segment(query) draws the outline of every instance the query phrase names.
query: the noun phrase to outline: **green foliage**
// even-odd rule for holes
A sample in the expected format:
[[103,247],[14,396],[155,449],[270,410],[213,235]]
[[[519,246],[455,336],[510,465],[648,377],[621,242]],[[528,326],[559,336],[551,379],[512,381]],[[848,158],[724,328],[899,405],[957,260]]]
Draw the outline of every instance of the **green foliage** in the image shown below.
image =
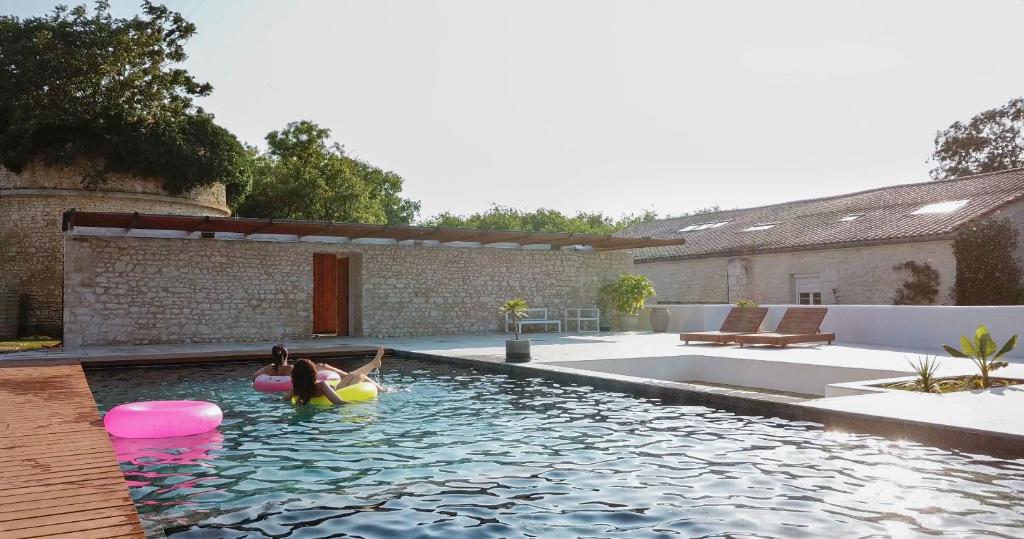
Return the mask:
[[49,15],[22,19],[0,15],[0,164],[17,173],[34,160],[49,164],[87,163],[91,168],[81,178],[86,185],[99,185],[110,171],[160,178],[173,194],[221,180],[233,195],[246,190],[245,151],[234,135],[214,123],[213,116],[194,106],[192,98],[210,94],[212,87],[193,78],[186,70],[174,66],[186,60],[185,44],[195,33],[195,27],[178,13],[147,1],[142,4],[142,15],[128,19],[112,17],[107,1],[97,1],[93,15],[84,6],[58,7]]
[[525,300],[519,298],[507,300],[500,309],[500,312],[507,314],[512,320],[516,340],[520,338],[519,326],[516,322],[525,319],[528,315],[528,305]]
[[747,299],[739,299],[735,305],[740,308],[756,308],[759,306],[755,301]]
[[916,384],[919,391],[930,393],[939,393],[940,391],[935,375],[940,365],[936,357],[932,356],[925,356],[920,358],[915,362],[907,360],[913,370],[917,376]]
[[903,284],[896,292],[892,301],[894,305],[927,305],[934,304],[939,290],[939,272],[927,263],[919,263],[909,260],[903,263],[894,265],[893,269],[899,271],[907,271],[909,275]]
[[643,308],[646,299],[655,295],[655,291],[651,282],[645,275],[624,273],[620,275],[617,281],[607,287],[607,291],[610,295],[614,309],[619,313],[631,315],[636,314]]
[[427,226],[458,228],[476,228],[494,230],[509,230],[531,232],[557,232],[603,234],[610,234],[638,223],[658,219],[657,213],[649,210],[633,215],[626,215],[616,219],[605,215],[600,212],[581,212],[572,217],[552,209],[540,208],[534,211],[526,211],[494,204],[485,212],[461,216],[448,213],[443,213],[425,220],[420,224]]
[[953,249],[956,260],[956,275],[953,296],[957,305],[1002,305],[1015,304],[1021,302],[1022,274],[1020,263],[1014,256],[1017,248],[1018,232],[1008,219],[983,219],[968,222],[959,229],[953,243]]
[[1015,348],[1018,336],[1014,335],[1000,348],[991,336],[985,325],[980,325],[975,332],[973,342],[965,336],[960,338],[961,349],[957,349],[947,345],[942,345],[947,353],[954,357],[971,359],[979,369],[981,377],[981,387],[986,388],[991,387],[990,372],[1008,366],[1008,361],[997,361]]
[[340,145],[330,142],[330,130],[308,121],[291,122],[283,130],[273,131],[266,136],[268,151],[254,155],[252,162],[252,186],[246,198],[237,209],[238,214],[246,217],[279,218],[324,221],[340,221],[385,224],[409,224],[419,210],[419,203],[399,197],[403,182],[400,176],[347,156]]
[[965,123],[958,121],[936,135],[935,149],[931,159],[938,165],[929,173],[933,179],[950,178],[973,174],[996,171],[1024,166],[1024,98],[1014,98],[1004,106],[984,111]]

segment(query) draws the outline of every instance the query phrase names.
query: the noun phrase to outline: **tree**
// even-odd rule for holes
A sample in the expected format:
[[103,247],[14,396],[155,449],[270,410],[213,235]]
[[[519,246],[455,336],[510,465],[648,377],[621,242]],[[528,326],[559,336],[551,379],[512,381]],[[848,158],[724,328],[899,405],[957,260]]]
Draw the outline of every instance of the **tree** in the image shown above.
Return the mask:
[[419,210],[419,203],[399,196],[403,181],[397,174],[380,169],[362,161],[346,156],[341,146],[330,142],[330,130],[308,121],[291,122],[283,130],[270,132],[266,137],[268,151],[253,156],[251,173],[253,180],[249,193],[237,209],[239,215],[247,217],[278,218],[387,224],[410,224]]
[[461,216],[446,212],[425,220],[420,224],[427,226],[458,228],[476,228],[496,230],[511,230],[529,232],[560,232],[602,234],[610,234],[638,223],[658,219],[657,214],[649,209],[634,215],[626,215],[616,219],[605,215],[600,212],[580,212],[573,216],[566,215],[557,210],[540,208],[531,212],[494,204],[487,211]]
[[109,171],[161,178],[168,190],[175,193],[219,181],[227,184],[233,195],[245,190],[245,150],[234,135],[215,123],[212,115],[195,106],[192,98],[209,94],[213,88],[176,66],[187,58],[184,46],[197,29],[180,14],[145,0],[141,15],[128,19],[112,17],[108,2],[100,0],[91,16],[85,6],[58,7],[47,16],[22,19],[0,15],[0,165],[19,173],[28,163],[39,160],[51,164],[85,162],[93,167],[82,176],[86,184],[102,183]]
[[1020,167],[1024,167],[1024,97],[1010,100],[1005,106],[984,111],[965,123],[959,121],[938,132],[934,140],[935,148],[931,159],[938,165],[929,172],[933,179],[949,178]]
[[1017,248],[1018,232],[1008,219],[984,219],[971,221],[961,227],[953,241],[953,249],[956,262],[956,277],[953,295],[957,305],[1009,305],[1022,303],[1021,274],[1020,262],[1014,257]]
[[908,276],[901,287],[897,289],[892,301],[894,305],[932,305],[939,291],[940,274],[928,262],[920,263],[910,260],[902,263],[894,265],[893,269],[897,271],[906,271]]

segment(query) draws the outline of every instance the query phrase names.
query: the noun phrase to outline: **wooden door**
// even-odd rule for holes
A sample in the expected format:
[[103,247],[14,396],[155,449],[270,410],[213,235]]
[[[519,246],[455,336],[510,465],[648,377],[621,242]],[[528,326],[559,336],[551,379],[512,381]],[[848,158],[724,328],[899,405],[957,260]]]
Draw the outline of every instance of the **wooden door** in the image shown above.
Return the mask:
[[337,321],[336,328],[338,336],[345,336],[349,335],[349,258],[345,257],[337,258]]
[[337,333],[338,325],[338,264],[336,255],[330,254],[313,254],[313,334],[332,334]]

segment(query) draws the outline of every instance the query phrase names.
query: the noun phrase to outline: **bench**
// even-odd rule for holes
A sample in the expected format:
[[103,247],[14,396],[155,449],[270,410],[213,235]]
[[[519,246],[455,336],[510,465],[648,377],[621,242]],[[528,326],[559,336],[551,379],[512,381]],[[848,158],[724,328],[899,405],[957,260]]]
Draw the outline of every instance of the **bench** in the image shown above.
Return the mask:
[[[523,333],[523,326],[528,325],[540,325],[547,331],[548,326],[555,325],[558,333],[562,331],[562,324],[560,319],[548,319],[548,308],[529,308],[527,311],[527,318],[517,321],[519,332]],[[514,330],[513,321],[510,315],[506,312],[505,323],[506,332]]]
[[[600,332],[600,309],[595,307],[586,307],[582,308],[568,308],[564,310],[565,321],[567,331],[572,329],[570,322],[575,322],[576,331],[580,333],[587,332]],[[589,322],[593,322],[593,330],[584,328]]]

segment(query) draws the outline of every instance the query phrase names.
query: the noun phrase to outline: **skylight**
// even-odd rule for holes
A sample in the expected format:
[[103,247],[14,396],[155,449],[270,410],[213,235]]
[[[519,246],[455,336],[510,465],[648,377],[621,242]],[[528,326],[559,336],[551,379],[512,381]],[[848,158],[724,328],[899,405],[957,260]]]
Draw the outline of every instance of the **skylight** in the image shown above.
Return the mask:
[[686,232],[720,227],[728,223],[728,221],[721,222],[717,222],[694,224],[688,225],[678,230],[678,232]]
[[765,224],[761,224],[752,226],[743,230],[745,232],[756,231],[767,230],[775,227],[777,223],[767,223]]
[[970,200],[956,200],[954,201],[945,201],[926,205],[911,213],[914,215],[931,214],[950,213],[959,209],[966,205]]
[[841,222],[848,222],[853,221],[859,218],[864,216],[864,214],[862,213],[858,213],[854,214],[850,214],[845,216],[838,220]]

